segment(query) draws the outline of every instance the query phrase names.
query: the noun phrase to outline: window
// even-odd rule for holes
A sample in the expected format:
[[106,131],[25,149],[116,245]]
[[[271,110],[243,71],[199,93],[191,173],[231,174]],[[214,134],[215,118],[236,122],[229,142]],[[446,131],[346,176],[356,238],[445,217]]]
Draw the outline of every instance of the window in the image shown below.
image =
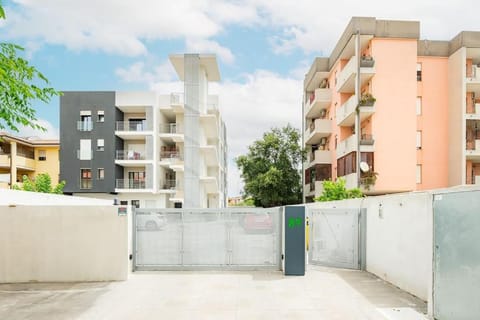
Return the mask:
[[78,152],[78,158],[81,160],[90,160],[92,159],[92,155],[91,140],[89,139],[81,139],[80,142],[80,149]]
[[104,168],[98,168],[97,171],[97,179],[100,180],[104,180]]
[[121,202],[120,200],[120,205],[124,206],[128,205],[128,201],[124,200],[122,200]]
[[422,166],[421,164],[417,164],[416,169],[416,183],[418,184],[422,183]]
[[80,189],[91,189],[92,187],[92,182],[91,169],[89,168],[83,168],[85,169],[80,169],[81,173],[81,178]]
[[417,150],[420,150],[422,147],[422,131],[417,130],[416,137],[416,146]]
[[103,110],[99,110],[97,113],[97,122],[104,122],[104,112]]
[[140,208],[140,201],[138,200],[131,200],[131,205],[135,207],[136,208]]
[[422,65],[421,63],[417,63],[417,81],[422,81]]
[[104,139],[97,139],[97,151],[104,151]]
[[46,161],[46,151],[44,150],[39,150],[38,160],[41,161]]
[[80,111],[80,120],[77,124],[77,129],[80,131],[91,131],[93,126],[92,125],[92,120],[91,111]]
[[416,113],[417,115],[421,115],[422,113],[422,97],[417,97],[416,102]]

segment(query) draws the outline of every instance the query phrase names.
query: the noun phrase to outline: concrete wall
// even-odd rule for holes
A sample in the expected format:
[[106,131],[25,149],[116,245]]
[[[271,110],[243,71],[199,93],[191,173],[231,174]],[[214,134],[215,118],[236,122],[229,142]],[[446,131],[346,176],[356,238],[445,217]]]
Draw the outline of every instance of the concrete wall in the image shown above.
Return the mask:
[[14,205],[8,206],[2,205],[0,209],[0,283],[28,282],[33,281],[48,282],[93,281],[126,280],[128,275],[128,225],[127,216],[117,216],[118,207],[110,206],[34,206]]
[[429,294],[431,290],[432,276],[433,237],[432,233],[433,227],[431,202],[432,204],[432,195],[428,193],[410,193],[366,198],[307,205],[310,208],[367,208],[367,256],[366,267],[368,271],[410,293],[426,301],[429,300]]

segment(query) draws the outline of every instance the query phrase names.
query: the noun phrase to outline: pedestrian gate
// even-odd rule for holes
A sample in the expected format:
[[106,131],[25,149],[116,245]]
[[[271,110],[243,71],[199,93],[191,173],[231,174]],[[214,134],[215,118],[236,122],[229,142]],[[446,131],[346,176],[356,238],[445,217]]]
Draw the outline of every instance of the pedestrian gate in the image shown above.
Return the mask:
[[309,209],[309,224],[310,232],[309,255],[309,263],[333,267],[365,270],[366,247],[365,243],[366,209]]

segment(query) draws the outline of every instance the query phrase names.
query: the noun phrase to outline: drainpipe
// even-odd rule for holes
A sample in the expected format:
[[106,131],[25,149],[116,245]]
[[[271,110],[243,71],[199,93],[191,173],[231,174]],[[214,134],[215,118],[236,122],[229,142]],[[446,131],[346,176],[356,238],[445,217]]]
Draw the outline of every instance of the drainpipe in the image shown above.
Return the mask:
[[[305,131],[305,120],[306,122],[305,115],[305,100],[306,94],[304,89],[303,93],[302,104],[302,119],[301,124],[302,122],[302,139],[301,143],[302,151],[305,147],[305,139],[304,135]],[[305,166],[304,161],[305,160],[301,159],[301,173],[302,193],[302,202],[304,203],[306,202],[305,191]]]
[[355,82],[355,91],[357,103],[355,119],[355,124],[356,144],[356,167],[357,187],[360,187],[360,164],[361,160],[360,145],[361,136],[360,119],[360,110],[359,105],[361,97],[360,96],[361,94],[360,89],[361,91],[360,84],[361,80],[360,73],[361,68],[360,64],[361,60],[360,51],[360,32],[357,28],[356,34],[355,45],[355,51],[357,63],[356,77]]

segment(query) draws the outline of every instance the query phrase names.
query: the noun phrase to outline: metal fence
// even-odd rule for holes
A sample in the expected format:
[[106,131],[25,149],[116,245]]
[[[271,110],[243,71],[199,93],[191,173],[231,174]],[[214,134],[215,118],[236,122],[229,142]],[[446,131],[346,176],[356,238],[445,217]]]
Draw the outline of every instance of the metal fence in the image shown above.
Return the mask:
[[199,209],[150,209],[143,208],[134,210],[134,270],[142,270],[215,269],[271,269],[280,270],[281,265],[282,222],[281,217],[281,208],[261,209],[257,208]]

